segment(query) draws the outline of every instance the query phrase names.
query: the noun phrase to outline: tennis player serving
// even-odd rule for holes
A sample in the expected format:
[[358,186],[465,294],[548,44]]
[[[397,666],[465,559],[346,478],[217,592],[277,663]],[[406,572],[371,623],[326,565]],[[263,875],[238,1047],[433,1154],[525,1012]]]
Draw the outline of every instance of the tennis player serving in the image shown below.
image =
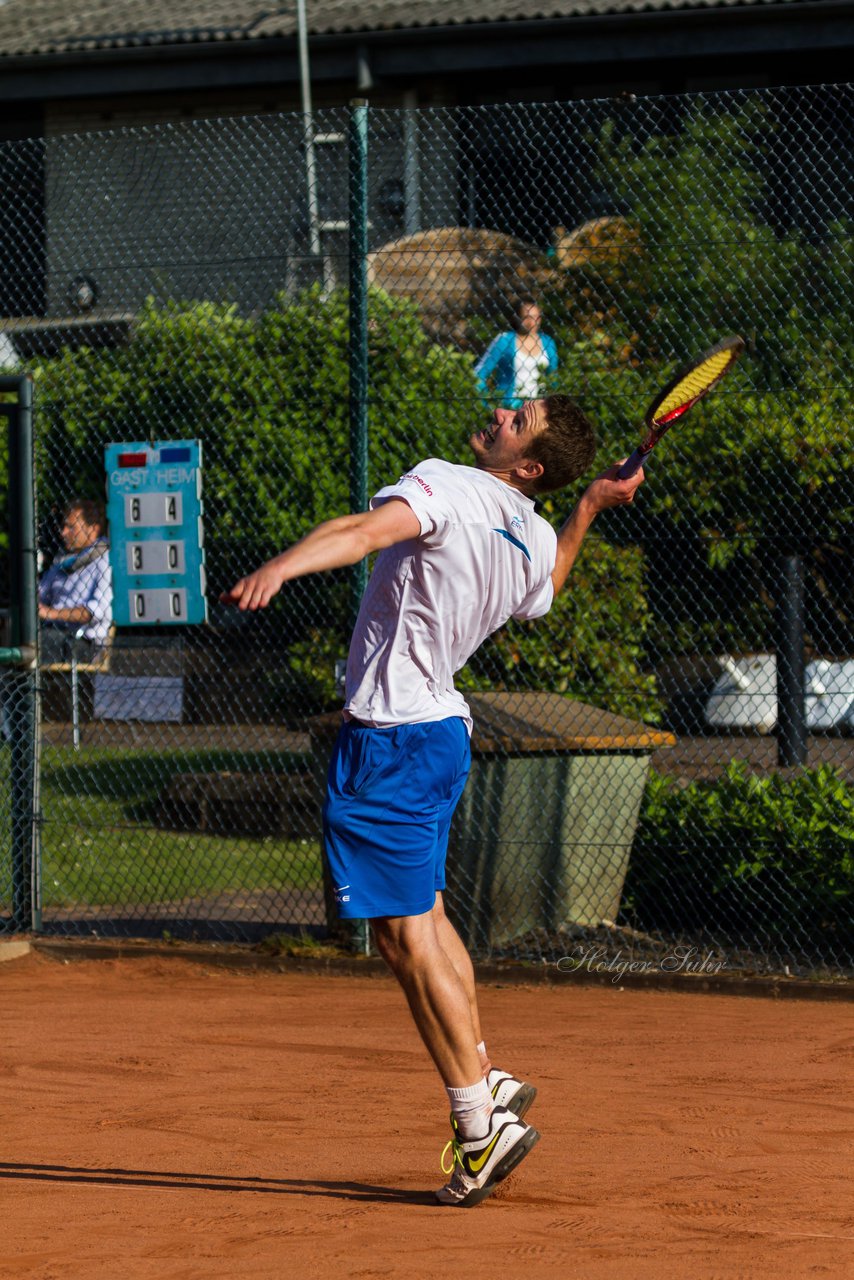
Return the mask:
[[243,610],[263,609],[290,579],[355,563],[379,551],[348,650],[343,723],[333,752],[323,813],[326,851],[341,918],[370,919],[378,949],[401,985],[417,1027],[446,1087],[451,1106],[451,1164],[442,1163],[449,1182],[436,1193],[441,1204],[469,1207],[485,1199],[534,1146],[540,1134],[522,1120],[537,1091],[524,1080],[492,1066],[481,1031],[472,961],[442,907],[450,821],[469,772],[471,716],[453,678],[482,642],[510,618],[532,619],[546,614],[569,574],[586,533],[600,510],[631,503],[644,471],[619,481],[615,465],[595,477],[558,533],[535,512],[535,497],[576,481],[591,466],[596,448],[591,423],[568,396],[525,401],[519,409],[496,408],[489,424],[470,437],[474,467],[427,459],[373,497],[368,511],[332,519],[234,585],[221,599]]

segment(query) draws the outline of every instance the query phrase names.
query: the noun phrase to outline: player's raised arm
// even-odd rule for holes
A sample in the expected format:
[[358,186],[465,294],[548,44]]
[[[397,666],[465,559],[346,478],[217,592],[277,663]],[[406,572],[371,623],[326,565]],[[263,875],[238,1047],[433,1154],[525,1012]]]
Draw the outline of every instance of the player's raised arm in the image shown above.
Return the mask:
[[558,533],[556,561],[551,577],[555,593],[563,586],[573,566],[585,536],[598,513],[606,509],[631,503],[637,489],[644,479],[642,468],[629,478],[620,480],[617,474],[622,464],[617,464],[606,469],[597,476],[586,489],[574,510]]
[[386,502],[374,510],[335,518],[319,525],[301,540],[239,581],[228,591],[221,593],[221,602],[235,606],[244,611],[265,608],[286,582],[298,577],[355,564],[369,554],[402,541],[418,537],[421,532],[420,520],[404,500],[395,499]]

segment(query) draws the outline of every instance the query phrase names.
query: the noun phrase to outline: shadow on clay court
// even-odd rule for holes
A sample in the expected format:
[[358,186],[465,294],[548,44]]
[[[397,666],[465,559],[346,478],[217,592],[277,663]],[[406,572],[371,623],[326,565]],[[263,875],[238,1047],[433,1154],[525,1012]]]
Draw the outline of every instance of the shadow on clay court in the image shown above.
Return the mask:
[[333,1182],[305,1179],[284,1179],[119,1169],[78,1168],[66,1166],[0,1162],[0,1179],[10,1179],[72,1184],[182,1190],[190,1189],[220,1192],[239,1192],[315,1196],[370,1202],[387,1202],[438,1207],[433,1192],[412,1191],[355,1182]]

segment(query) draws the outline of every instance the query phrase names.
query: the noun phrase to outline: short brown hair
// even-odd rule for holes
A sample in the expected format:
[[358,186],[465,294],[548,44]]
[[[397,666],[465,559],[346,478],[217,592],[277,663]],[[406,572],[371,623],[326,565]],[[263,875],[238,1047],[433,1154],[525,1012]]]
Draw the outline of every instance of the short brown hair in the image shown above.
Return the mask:
[[103,535],[106,530],[106,518],[104,504],[96,499],[82,498],[72,498],[63,509],[63,521],[72,514],[79,511],[86,525],[98,528],[99,534]]
[[531,491],[536,494],[557,490],[571,483],[585,473],[592,465],[597,450],[593,425],[576,403],[567,395],[555,394],[544,398],[546,426],[531,442],[527,452],[528,458],[543,465],[543,473],[532,482]]

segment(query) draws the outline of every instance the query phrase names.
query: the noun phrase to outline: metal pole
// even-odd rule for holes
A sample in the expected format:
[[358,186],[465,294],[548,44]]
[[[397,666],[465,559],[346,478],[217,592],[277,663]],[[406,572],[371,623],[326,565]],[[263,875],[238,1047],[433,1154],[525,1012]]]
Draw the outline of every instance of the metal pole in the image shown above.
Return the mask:
[[[350,460],[349,491],[351,512],[365,511],[368,503],[368,292],[367,281],[368,165],[368,102],[360,98],[351,102],[348,145],[349,165],[349,212],[348,235],[349,281],[349,364]],[[355,624],[368,576],[367,559],[363,560],[353,568],[350,607],[351,622]],[[353,921],[353,941],[356,948],[367,953],[370,949],[370,935],[366,920]]]
[[[349,134],[349,386],[350,426],[350,507],[352,512],[365,511],[368,501],[368,311],[367,264],[368,176],[367,172],[368,104],[364,99],[351,102]],[[367,560],[362,560],[354,569],[352,582],[351,619],[354,624],[367,581]]]
[[1,411],[8,415],[10,583],[11,602],[11,648],[0,656],[0,660],[16,662],[6,675],[10,750],[12,914],[14,928],[24,930],[40,927],[38,828],[39,777],[37,753],[38,713],[37,674],[38,627],[37,606],[37,564],[32,415],[32,383],[28,377],[0,377],[0,392],[15,392],[18,404],[4,404]]
[[79,681],[78,659],[77,658],[76,639],[72,641],[71,668],[72,716],[72,738],[74,749],[79,751],[81,738],[80,731],[80,721],[79,698],[80,694]]
[[302,108],[304,128],[304,142],[306,166],[307,197],[309,218],[309,247],[313,257],[320,258],[321,252],[320,221],[317,188],[315,147],[306,19],[305,0],[297,0],[298,45]]
[[410,90],[404,94],[404,210],[404,233],[410,236],[421,229],[420,174],[418,127],[418,118],[416,110],[417,98],[415,91]]
[[802,557],[796,555],[783,556],[780,568],[780,591],[777,609],[777,746],[778,764],[785,767],[803,765],[807,762],[807,733],[805,707],[804,666],[804,573]]

